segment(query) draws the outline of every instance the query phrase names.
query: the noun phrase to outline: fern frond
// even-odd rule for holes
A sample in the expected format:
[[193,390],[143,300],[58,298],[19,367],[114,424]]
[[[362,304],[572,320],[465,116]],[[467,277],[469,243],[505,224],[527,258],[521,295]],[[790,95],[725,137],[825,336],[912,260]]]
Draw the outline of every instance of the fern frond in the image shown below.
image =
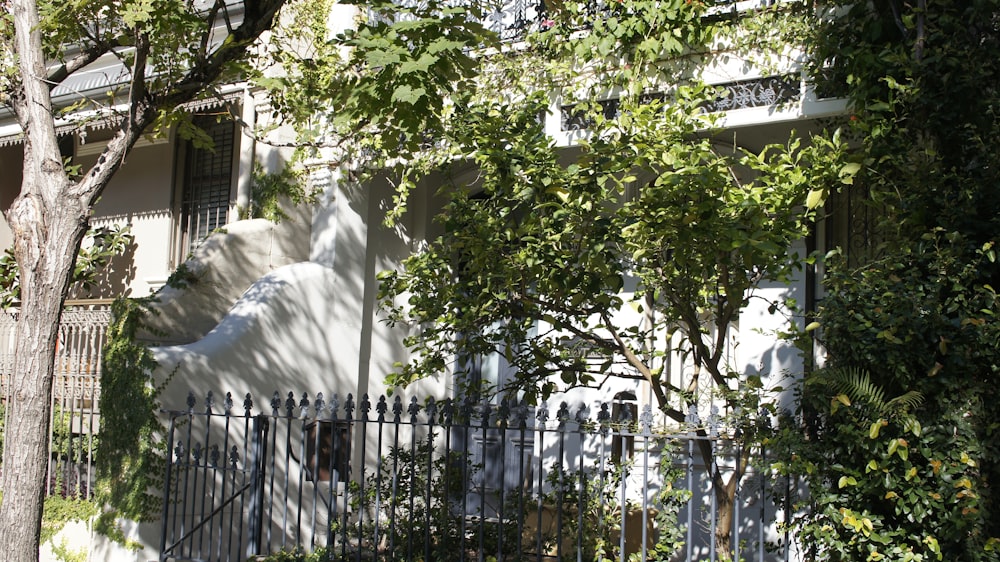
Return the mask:
[[879,416],[904,414],[923,403],[923,396],[920,392],[911,390],[899,396],[886,400],[884,389],[871,380],[870,373],[862,369],[852,367],[823,369],[815,375],[834,392],[838,394],[844,394],[854,403],[870,409]]

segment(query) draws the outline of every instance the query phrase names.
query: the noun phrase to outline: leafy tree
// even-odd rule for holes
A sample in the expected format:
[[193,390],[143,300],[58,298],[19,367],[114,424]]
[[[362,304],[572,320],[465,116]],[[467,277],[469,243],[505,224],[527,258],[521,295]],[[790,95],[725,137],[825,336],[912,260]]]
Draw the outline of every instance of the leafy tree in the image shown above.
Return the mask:
[[[850,182],[857,165],[847,163],[843,145],[835,134],[797,137],[754,153],[732,148],[702,107],[718,95],[686,72],[704,62],[708,46],[726,36],[739,52],[750,52],[753,34],[733,31],[747,22],[707,18],[702,3],[628,0],[595,9],[593,4],[565,2],[518,48],[480,56],[478,79],[464,82],[439,110],[428,134],[414,137],[383,114],[346,122],[349,130],[380,122],[356,152],[397,185],[398,211],[418,181],[440,181],[445,204],[438,218],[443,233],[406,261],[402,270],[383,274],[380,296],[393,323],[404,322],[417,332],[405,341],[416,355],[387,381],[400,386],[451,369],[459,381],[473,369],[470,358],[497,352],[515,369],[514,380],[504,390],[536,400],[566,388],[594,385],[608,375],[646,380],[664,416],[681,423],[693,405],[708,398],[723,401],[731,412],[756,412],[759,380],[750,380],[750,392],[742,392],[744,377],[725,361],[733,324],[763,282],[788,279],[801,261],[788,248],[808,233],[815,209],[836,185]],[[389,67],[412,69],[415,53],[394,43],[394,27],[362,26],[356,33],[353,72],[390,73]],[[733,498],[742,473],[724,476],[706,441],[701,451],[715,485],[720,514],[716,535],[721,552],[730,552]],[[545,133],[540,116],[548,113],[554,91],[575,108],[588,133],[571,148],[560,147]],[[689,358],[694,369],[683,388],[663,375],[664,359],[677,353]],[[788,15],[771,9],[748,19],[758,31]],[[746,415],[734,420],[750,443],[756,427]],[[603,102],[612,87],[621,89],[616,112]],[[454,180],[456,168],[474,169],[469,181]]]
[[817,36],[810,41],[822,89],[849,97],[852,105],[851,125],[862,167],[857,184],[869,192],[869,204],[885,213],[879,230],[885,234],[871,262],[854,268],[834,257],[826,283],[827,296],[819,312],[823,341],[835,370],[860,369],[871,373],[872,383],[890,397],[916,392],[926,398],[900,418],[880,414],[833,386],[828,369],[813,374],[801,401],[807,439],[796,436],[785,443],[798,461],[791,470],[807,479],[813,509],[800,522],[819,560],[900,559],[997,560],[1000,541],[996,487],[1000,479],[1000,451],[997,447],[997,377],[1000,364],[996,287],[1000,277],[995,248],[1000,216],[1000,164],[994,139],[1000,134],[998,72],[1000,4],[994,1],[890,2],[830,3],[831,11],[816,21]]

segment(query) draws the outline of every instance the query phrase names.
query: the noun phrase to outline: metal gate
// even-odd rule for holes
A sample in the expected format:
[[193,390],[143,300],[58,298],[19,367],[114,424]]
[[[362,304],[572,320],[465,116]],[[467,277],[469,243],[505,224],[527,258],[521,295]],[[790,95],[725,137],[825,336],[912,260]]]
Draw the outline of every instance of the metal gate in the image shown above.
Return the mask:
[[260,554],[263,514],[263,500],[270,421],[263,414],[251,415],[248,404],[243,415],[233,416],[233,399],[228,393],[220,411],[215,410],[214,397],[209,393],[204,412],[194,413],[194,398],[189,396],[189,411],[170,413],[168,444],[171,454],[166,466],[160,552],[160,560],[242,560]]

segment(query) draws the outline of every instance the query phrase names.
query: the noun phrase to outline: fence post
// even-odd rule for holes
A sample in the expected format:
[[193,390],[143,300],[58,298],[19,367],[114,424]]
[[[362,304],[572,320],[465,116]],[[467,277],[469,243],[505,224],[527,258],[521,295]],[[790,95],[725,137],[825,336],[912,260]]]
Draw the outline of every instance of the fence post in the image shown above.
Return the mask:
[[264,488],[266,472],[265,461],[267,454],[267,441],[269,422],[265,414],[258,414],[253,420],[253,439],[251,463],[251,482],[249,524],[249,532],[247,548],[247,558],[260,554],[260,546],[262,537]]
[[165,474],[164,483],[161,529],[160,546],[160,559],[165,560],[167,538],[169,509],[172,503],[170,494],[170,490],[172,475],[174,443],[175,422],[176,417],[172,414],[170,417],[167,441]]

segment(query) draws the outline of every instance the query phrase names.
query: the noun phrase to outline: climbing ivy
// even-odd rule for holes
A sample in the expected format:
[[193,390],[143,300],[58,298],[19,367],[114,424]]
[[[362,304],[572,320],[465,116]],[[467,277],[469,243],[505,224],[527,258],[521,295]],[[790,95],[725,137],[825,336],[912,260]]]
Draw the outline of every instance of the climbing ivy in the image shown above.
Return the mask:
[[159,405],[157,399],[169,379],[157,385],[149,378],[157,364],[150,349],[136,339],[137,331],[143,327],[143,321],[151,312],[148,300],[120,298],[112,304],[113,321],[108,328],[108,335],[103,354],[100,409],[102,414],[101,437],[96,454],[97,483],[95,487],[98,500],[112,509],[99,520],[98,529],[112,537],[120,534],[113,525],[116,516],[139,521],[147,521],[159,516],[162,506],[161,490],[164,467],[164,450],[158,436],[162,434],[162,423],[157,416]]

